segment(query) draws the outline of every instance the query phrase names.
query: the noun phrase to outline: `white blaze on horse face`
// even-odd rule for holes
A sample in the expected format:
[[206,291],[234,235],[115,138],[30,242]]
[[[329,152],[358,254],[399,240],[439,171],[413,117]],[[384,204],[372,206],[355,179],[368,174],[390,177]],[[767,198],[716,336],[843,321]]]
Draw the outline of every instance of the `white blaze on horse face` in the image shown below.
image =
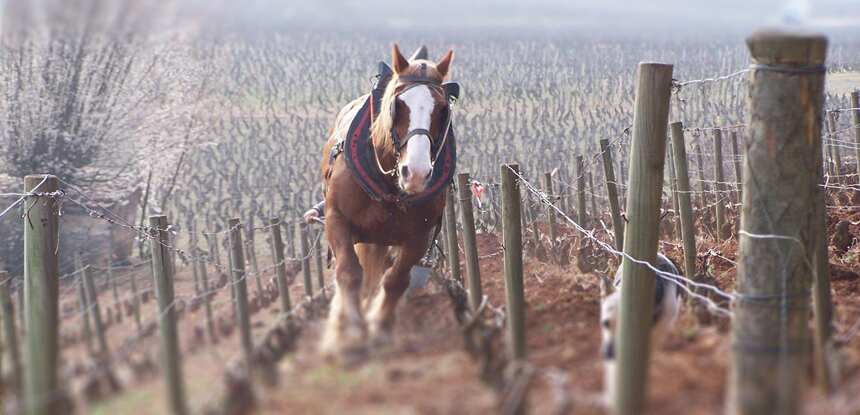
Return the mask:
[[[432,170],[431,157],[431,144],[430,137],[424,134],[420,134],[409,138],[398,168],[400,172],[399,184],[402,190],[408,193],[419,193],[424,190]],[[399,98],[409,109],[409,124],[408,131],[419,129],[430,130],[432,113],[435,106],[435,102],[429,88],[423,84],[411,88],[401,94]],[[403,174],[405,166],[407,174]]]

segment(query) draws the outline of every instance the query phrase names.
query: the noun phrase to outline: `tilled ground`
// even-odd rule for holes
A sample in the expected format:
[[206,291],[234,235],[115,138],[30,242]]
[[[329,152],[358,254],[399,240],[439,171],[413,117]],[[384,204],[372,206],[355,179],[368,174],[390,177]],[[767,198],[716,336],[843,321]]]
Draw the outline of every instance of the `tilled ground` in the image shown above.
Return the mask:
[[[448,295],[432,282],[426,288],[401,301],[394,345],[373,352],[373,357],[356,368],[342,368],[321,359],[317,347],[324,317],[307,323],[295,350],[277,363],[278,385],[256,388],[258,413],[335,414],[462,414],[498,412],[498,393],[479,379],[480,367],[467,352]],[[572,240],[572,263],[562,266],[526,254],[525,263],[526,310],[529,361],[534,368],[527,402],[533,414],[555,413],[594,414],[604,412],[601,400],[603,371],[599,355],[599,281],[594,272],[582,273],[576,259],[577,246],[572,229],[562,229],[561,234]],[[649,414],[710,414],[722,412],[730,351],[727,319],[712,315],[704,320],[687,305],[673,331],[653,351],[649,385]],[[860,248],[852,246],[844,253],[832,253],[836,335],[842,363],[843,384],[829,400],[811,388],[808,401],[810,414],[855,413],[860,407],[856,391],[860,390],[858,322],[860,318],[860,282],[855,271]],[[202,308],[188,315],[180,324],[185,354],[184,370],[191,408],[217,405],[223,394],[224,363],[239,352],[238,338],[235,333],[222,337],[217,345],[206,344],[190,351],[187,343],[203,320]],[[164,414],[163,385],[157,376],[134,380],[127,371],[119,374],[127,382],[125,392],[95,405],[82,405],[93,413]],[[484,292],[493,306],[504,306],[503,258],[499,253],[500,243],[496,235],[479,233],[479,251]],[[733,285],[736,242],[700,241],[699,252],[714,252],[699,257],[717,285],[730,292]],[[255,340],[278,318],[277,301],[253,317]],[[111,343],[119,342],[130,331],[131,322],[127,317],[120,328],[111,328]],[[215,298],[217,313],[228,313],[229,291],[222,289]],[[663,244],[664,251],[681,264],[681,250],[671,244]],[[178,293],[190,293],[190,277],[180,273]],[[294,299],[301,298],[301,278],[292,286]],[[616,266],[601,256],[596,262],[602,269]],[[81,356],[83,346],[77,346],[67,356]],[[150,354],[157,349],[157,336],[152,336]],[[549,255],[553,262],[565,255]]]

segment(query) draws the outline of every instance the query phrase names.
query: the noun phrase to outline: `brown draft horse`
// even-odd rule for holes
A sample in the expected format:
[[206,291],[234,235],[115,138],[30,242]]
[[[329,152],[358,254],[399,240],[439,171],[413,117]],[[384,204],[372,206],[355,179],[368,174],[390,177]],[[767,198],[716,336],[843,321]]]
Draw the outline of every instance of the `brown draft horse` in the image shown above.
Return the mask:
[[[359,361],[367,355],[368,344],[383,345],[391,340],[397,303],[409,284],[410,270],[423,256],[427,250],[432,232],[440,222],[445,204],[445,191],[440,192],[429,200],[416,206],[406,206],[372,199],[358,184],[343,157],[331,157],[332,148],[342,140],[367,96],[355,100],[342,109],[336,119],[333,131],[323,149],[321,168],[323,177],[325,201],[325,235],[335,258],[336,289],[321,346],[324,355],[347,363]],[[440,86],[449,72],[454,52],[449,50],[437,63],[426,59],[426,48],[407,61],[395,43],[392,52],[394,73],[385,90],[377,117],[370,126],[372,144],[378,161],[376,165],[389,185],[405,196],[423,192],[434,169],[434,143],[446,134],[449,101]]]

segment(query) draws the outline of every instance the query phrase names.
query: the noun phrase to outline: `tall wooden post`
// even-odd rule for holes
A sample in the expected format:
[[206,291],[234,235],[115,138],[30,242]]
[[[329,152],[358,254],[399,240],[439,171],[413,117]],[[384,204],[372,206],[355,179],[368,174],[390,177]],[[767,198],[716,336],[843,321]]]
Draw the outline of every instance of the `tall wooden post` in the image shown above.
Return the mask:
[[103,359],[110,357],[108,345],[105,334],[105,329],[101,313],[97,292],[88,268],[84,266],[81,258],[80,253],[76,253],[76,268],[80,270],[81,274],[81,281],[85,290],[85,296],[87,313],[91,318],[99,348],[98,353],[99,357]]
[[674,212],[673,219],[673,228],[675,235],[673,236],[676,240],[682,237],[681,225],[679,218],[679,200],[676,170],[674,164],[674,153],[671,146],[667,146],[669,182],[671,193],[670,198],[671,196],[672,207]]
[[501,165],[502,195],[503,203],[502,207],[506,301],[508,312],[508,348],[511,358],[518,360],[526,358],[527,351],[526,347],[525,322],[524,314],[526,306],[523,289],[522,233],[521,222],[521,201],[519,180],[517,176],[520,167],[516,164]]
[[217,337],[215,327],[214,317],[211,304],[212,293],[210,293],[210,287],[208,279],[207,264],[205,259],[197,259],[198,273],[202,290],[202,298],[204,306],[207,330],[211,343],[217,343]]
[[836,140],[837,122],[835,113],[831,111],[827,111],[827,123],[830,134],[829,135],[829,140],[826,141],[827,148],[829,149],[832,165],[832,174],[836,182],[841,182],[841,171],[842,164],[841,160],[840,147],[834,140]]
[[815,205],[821,156],[821,116],[825,76],[824,69],[827,41],[825,36],[761,30],[748,38],[747,42],[754,64],[750,74],[748,122],[749,134],[743,174],[744,184],[735,304],[733,308],[731,361],[727,407],[730,414],[756,414],[775,413],[791,415],[802,412],[808,354],[808,305],[811,280],[808,265],[811,261],[815,236],[825,231],[813,227],[818,223]]
[[856,109],[852,111],[852,122],[855,139],[855,151],[856,169],[856,173],[858,176],[857,182],[860,183],[860,108],[860,91],[855,90],[851,94],[851,107]]
[[624,233],[624,222],[621,216],[621,212],[618,197],[617,183],[613,167],[612,154],[608,139],[601,139],[600,142],[605,179],[610,206],[610,210],[612,218],[616,249],[620,250],[623,249]]
[[131,299],[132,310],[136,325],[138,333],[142,333],[143,328],[142,323],[140,310],[141,302],[138,291],[135,273],[131,272],[129,276],[130,287],[131,291]]
[[714,149],[714,172],[715,182],[714,186],[715,200],[715,216],[716,230],[715,234],[718,241],[723,241],[727,237],[724,230],[725,220],[725,182],[723,165],[722,148],[722,131],[718,129],[714,131],[714,139],[713,143]]
[[[672,65],[656,63],[640,63],[635,104],[630,162],[629,185],[631,191],[628,195],[627,208],[629,222],[625,234],[624,253],[635,259],[655,263],[658,239],[658,225],[666,148],[666,135],[673,69]],[[614,376],[617,395],[612,409],[619,414],[640,414],[644,412],[649,358],[655,281],[655,275],[646,267],[636,263],[625,257],[622,263],[622,283],[617,342],[618,375]]]
[[10,356],[6,360],[10,367],[9,371],[10,375],[9,381],[10,389],[16,393],[20,393],[22,371],[21,370],[20,353],[14,315],[14,308],[11,300],[10,287],[13,280],[8,275],[5,271],[0,271],[0,313],[2,313],[2,328],[4,353]]
[[696,256],[695,225],[693,217],[692,204],[690,190],[689,175],[683,125],[680,121],[671,124],[671,135],[678,193],[678,204],[684,252],[684,273],[691,278],[696,278]]
[[588,217],[586,210],[585,187],[585,169],[582,155],[578,155],[576,158],[577,191],[577,203],[578,223],[584,228],[588,228],[589,224],[587,223]]
[[324,298],[326,296],[325,289],[326,285],[325,280],[323,264],[323,252],[324,248],[323,243],[323,230],[320,230],[320,233],[317,238],[315,242],[314,249],[315,267],[316,269],[317,283],[321,292]]
[[78,299],[79,309],[81,316],[81,336],[83,339],[87,350],[90,355],[95,354],[94,339],[92,325],[91,311],[88,305],[86,290],[82,275],[79,276],[77,281],[78,287]]
[[312,282],[312,277],[310,267],[310,252],[307,229],[304,223],[297,223],[296,228],[298,235],[300,245],[301,265],[302,270],[305,294],[308,298],[312,298],[314,294]]
[[457,186],[463,236],[464,251],[466,266],[467,286],[469,294],[469,298],[471,309],[475,311],[482,301],[483,295],[482,291],[474,220],[470,187],[470,177],[468,173],[460,173],[457,177]]
[[171,258],[170,239],[167,216],[159,215],[149,217],[153,274],[159,311],[159,319],[162,363],[167,391],[169,411],[176,415],[183,415],[188,413],[185,392],[174,301],[174,277],[175,269]]
[[447,239],[446,243],[447,247],[447,252],[451,275],[454,280],[462,282],[459,260],[459,245],[457,233],[457,224],[455,210],[455,199],[453,186],[450,186],[446,193],[445,220],[445,231]]
[[29,415],[45,415],[57,413],[62,399],[59,389],[57,373],[59,353],[58,336],[59,327],[58,312],[58,283],[59,201],[51,194],[59,190],[59,180],[53,175],[31,175],[24,178],[24,191],[34,194],[25,198],[24,216],[23,220],[25,260],[24,274],[26,334],[25,338],[24,391],[25,412]]
[[591,206],[592,215],[597,216],[599,222],[600,219],[600,212],[598,212],[597,196],[598,196],[597,192],[594,186],[593,174],[590,170],[588,173],[588,188],[590,196]]
[[732,156],[735,175],[736,191],[736,199],[739,204],[742,199],[742,190],[741,192],[742,184],[742,156],[739,150],[737,131],[734,130],[730,132],[730,136],[732,147]]
[[286,267],[284,255],[284,246],[281,233],[281,222],[279,218],[272,218],[270,221],[270,230],[272,241],[273,257],[275,262],[276,276],[276,283],[278,288],[281,307],[281,312],[285,314],[290,312],[292,308],[286,272]]
[[247,281],[245,267],[245,260],[243,251],[242,234],[242,229],[239,218],[234,218],[229,220],[230,254],[232,266],[232,281],[234,286],[236,297],[236,313],[240,334],[240,342],[248,370],[251,369],[253,346],[250,327],[250,316],[248,304]]
[[697,161],[697,171],[699,183],[700,200],[700,207],[704,208],[708,203],[707,195],[709,187],[707,185],[704,174],[705,168],[702,149],[699,140],[696,140],[695,148]]
[[[550,243],[550,251],[552,260],[557,262],[557,256],[555,251],[556,247],[557,234],[555,209],[551,206],[547,205],[547,219],[549,231]],[[556,200],[552,181],[552,174],[548,172],[544,174],[543,181],[544,191],[549,199],[554,205]]]

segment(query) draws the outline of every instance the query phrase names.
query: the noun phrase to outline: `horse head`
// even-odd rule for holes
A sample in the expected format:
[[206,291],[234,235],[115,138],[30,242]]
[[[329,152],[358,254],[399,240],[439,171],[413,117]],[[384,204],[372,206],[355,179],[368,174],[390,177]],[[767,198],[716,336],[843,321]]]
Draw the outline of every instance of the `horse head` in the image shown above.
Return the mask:
[[383,172],[395,177],[400,190],[407,194],[416,194],[424,191],[432,174],[435,161],[448,136],[451,124],[450,103],[459,91],[455,84],[442,84],[449,72],[454,53],[450,49],[437,63],[427,59],[427,51],[422,47],[409,59],[404,57],[396,43],[392,50],[394,75],[382,98],[382,110],[374,123],[373,130],[374,146]]

